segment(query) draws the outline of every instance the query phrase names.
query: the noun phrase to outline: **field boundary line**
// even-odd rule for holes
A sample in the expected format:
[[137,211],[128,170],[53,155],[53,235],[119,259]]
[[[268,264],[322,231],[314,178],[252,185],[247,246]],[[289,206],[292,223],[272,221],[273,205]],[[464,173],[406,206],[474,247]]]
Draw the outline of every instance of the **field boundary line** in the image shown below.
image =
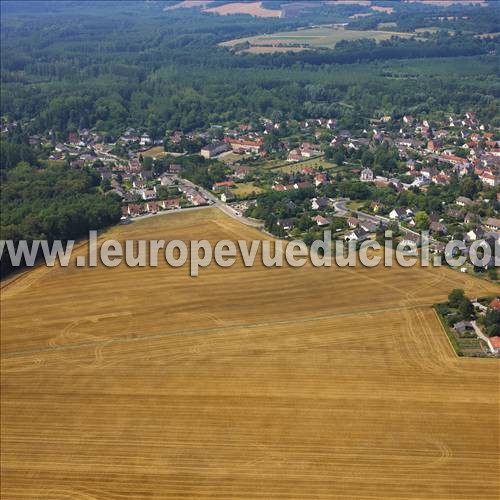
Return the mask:
[[440,328],[443,334],[446,338],[451,350],[454,356],[453,357],[457,359],[461,359],[457,352],[456,348],[453,345],[450,338],[448,333],[446,330],[442,320],[439,314],[434,306],[433,305],[432,310],[440,326]]
[[132,342],[136,342],[160,339],[164,337],[189,334],[199,334],[203,333],[225,331],[235,329],[247,329],[260,328],[277,325],[292,325],[324,320],[331,318],[342,317],[357,316],[367,314],[377,314],[381,313],[411,310],[431,307],[433,304],[417,304],[409,306],[381,308],[360,310],[353,312],[346,312],[315,316],[304,317],[299,320],[280,320],[249,323],[241,323],[232,325],[184,330],[177,330],[169,332],[164,332],[136,337],[120,337],[112,339],[105,339],[96,341],[41,347],[40,348],[9,352],[1,355],[0,359],[10,359],[38,353],[49,352],[94,347],[105,343],[109,345],[117,343],[118,344]]

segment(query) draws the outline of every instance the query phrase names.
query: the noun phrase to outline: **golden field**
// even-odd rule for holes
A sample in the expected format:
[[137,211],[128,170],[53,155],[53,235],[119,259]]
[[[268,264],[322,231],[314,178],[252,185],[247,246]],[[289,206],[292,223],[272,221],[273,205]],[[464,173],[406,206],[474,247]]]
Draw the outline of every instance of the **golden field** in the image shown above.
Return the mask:
[[250,2],[252,3],[240,2],[232,2],[212,7],[207,7],[203,9],[204,12],[215,13],[221,15],[246,14],[257,17],[281,17],[281,10],[268,9],[262,6],[262,1]]
[[[430,304],[443,300],[452,288],[461,287],[471,296],[496,293],[495,286],[446,269],[354,268],[246,268],[241,264],[223,270],[213,265],[191,279],[186,268],[173,269],[165,264],[155,268],[36,268],[2,287],[1,318],[1,494],[4,499],[242,498],[435,499],[498,499],[499,415],[498,388],[500,365],[495,359],[457,359]],[[197,211],[154,217],[108,230],[106,237],[149,239],[263,239],[263,234],[211,209]]]

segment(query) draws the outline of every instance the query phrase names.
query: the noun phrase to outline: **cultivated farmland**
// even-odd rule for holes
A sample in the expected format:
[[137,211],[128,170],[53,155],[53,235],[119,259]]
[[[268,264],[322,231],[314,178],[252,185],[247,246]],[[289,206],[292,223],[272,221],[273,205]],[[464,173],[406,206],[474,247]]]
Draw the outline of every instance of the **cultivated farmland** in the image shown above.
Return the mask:
[[[462,287],[468,296],[495,294],[494,285],[446,269],[400,268],[245,268],[241,263],[225,270],[213,265],[191,279],[186,268],[152,268],[39,268],[24,275],[2,289],[1,346],[1,411],[1,498],[211,498],[464,499],[498,499],[499,404],[496,392],[499,380],[499,362],[491,359],[457,359],[430,304],[444,301],[451,288]],[[122,239],[263,239],[263,234],[211,209],[149,218],[112,229],[104,236]]]
[[334,26],[317,26],[317,27],[301,29],[293,31],[281,32],[265,35],[261,35],[231,40],[222,43],[219,45],[231,48],[243,44],[250,44],[248,48],[240,49],[243,51],[250,51],[256,53],[260,51],[265,52],[272,52],[273,48],[282,51],[287,49],[294,50],[320,48],[334,48],[337,43],[344,40],[349,41],[363,39],[373,39],[377,41],[386,40],[394,36],[407,37],[414,36],[410,33],[403,33],[387,31],[371,30],[362,31],[348,30]]
[[221,15],[246,14],[257,17],[281,17],[281,10],[270,9],[263,7],[262,2],[253,2],[249,3],[243,2],[232,2],[214,7],[209,7],[204,9],[205,12],[215,13]]

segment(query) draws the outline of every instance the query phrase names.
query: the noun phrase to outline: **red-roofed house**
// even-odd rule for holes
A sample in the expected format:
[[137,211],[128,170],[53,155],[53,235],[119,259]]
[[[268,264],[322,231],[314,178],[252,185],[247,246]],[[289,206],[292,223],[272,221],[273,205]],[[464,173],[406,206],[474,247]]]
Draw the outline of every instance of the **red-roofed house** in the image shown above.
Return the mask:
[[163,209],[175,209],[180,208],[180,201],[179,197],[174,199],[169,199],[161,201],[160,204],[161,205]]
[[232,181],[225,181],[223,182],[219,182],[215,183],[212,187],[212,190],[216,191],[219,190],[224,190],[234,186],[236,184]]
[[494,336],[489,338],[490,344],[493,351],[497,354],[499,354],[500,352],[500,337],[498,336]]
[[294,189],[308,189],[313,187],[311,183],[307,181],[302,181],[304,182],[297,182],[293,185]]
[[500,298],[496,297],[498,298],[493,299],[489,305],[489,307],[493,309],[498,310],[500,309]]
[[479,174],[479,178],[483,184],[485,184],[494,187],[498,184],[498,179],[496,175],[489,171],[484,171],[483,173]]
[[316,186],[322,185],[326,185],[328,182],[328,178],[326,173],[317,173],[314,178],[314,182]]
[[149,213],[153,213],[153,214],[158,212],[160,207],[157,201],[151,201],[146,203],[146,211]]
[[248,152],[254,153],[258,153],[261,151],[263,144],[263,140],[259,138],[255,140],[251,140],[237,139],[225,137],[225,142],[231,146],[233,150],[242,150]]
[[302,156],[300,150],[296,149],[294,149],[290,151],[287,157],[287,161],[290,162],[296,162],[302,160]]
[[127,207],[127,211],[128,215],[132,216],[136,216],[141,214],[144,210],[144,206],[139,204],[129,204]]

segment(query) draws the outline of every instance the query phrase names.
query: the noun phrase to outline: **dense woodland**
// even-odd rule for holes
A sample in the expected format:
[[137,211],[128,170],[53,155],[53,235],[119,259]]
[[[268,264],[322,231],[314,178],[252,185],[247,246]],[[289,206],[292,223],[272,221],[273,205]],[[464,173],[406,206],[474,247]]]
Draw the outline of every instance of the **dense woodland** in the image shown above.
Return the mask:
[[[412,111],[454,110],[474,108],[489,120],[497,115],[493,97],[497,95],[495,42],[459,32],[453,35],[441,31],[424,40],[405,40],[398,38],[377,44],[369,40],[342,42],[335,49],[293,53],[236,55],[216,43],[252,34],[293,28],[313,22],[343,21],[360,6],[340,6],[313,10],[297,18],[270,19],[204,14],[195,9],[162,10],[162,3],[123,2],[36,2],[28,7],[22,2],[2,2],[2,114],[14,119],[32,119],[29,132],[53,129],[61,134],[81,127],[93,127],[114,138],[127,126],[146,127],[154,138],[162,137],[166,130],[179,129],[186,131],[230,120],[255,119],[278,112],[287,117],[334,115],[345,120],[345,126],[362,125],[363,116]],[[457,63],[441,71],[435,59],[450,58]],[[475,26],[479,31],[489,29],[490,24],[478,20]],[[392,61],[409,60],[401,73]],[[423,72],[429,73],[426,78],[414,78]]]
[[[113,194],[103,195],[100,189],[101,177],[91,170],[76,170],[66,166],[49,166],[42,168],[21,161],[17,166],[2,171],[0,189],[2,206],[1,239],[18,241],[22,239],[30,241],[43,239],[48,241],[74,239],[88,235],[88,231],[108,226],[117,222],[121,214],[121,202]],[[2,275],[10,271],[10,266],[7,258],[2,260]]]

